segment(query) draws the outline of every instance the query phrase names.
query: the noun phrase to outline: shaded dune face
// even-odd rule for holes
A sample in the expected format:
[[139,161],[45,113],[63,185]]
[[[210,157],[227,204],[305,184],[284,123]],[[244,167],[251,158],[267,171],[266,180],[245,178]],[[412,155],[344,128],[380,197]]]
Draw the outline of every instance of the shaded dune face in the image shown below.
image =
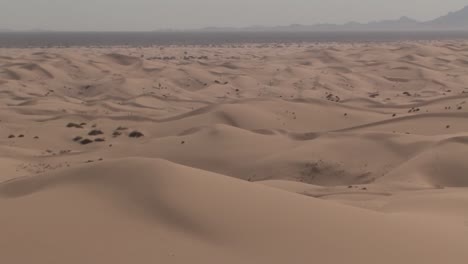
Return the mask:
[[327,263],[465,263],[467,238],[466,227],[468,132],[467,43],[458,41],[435,41],[426,43],[334,44],[314,44],[195,46],[136,48],[131,47],[20,49],[0,49],[0,234],[0,259],[10,263],[53,263],[57,261],[69,263],[185,263],[198,259],[204,263],[303,263],[314,261]]
[[[432,263],[446,259],[457,262],[460,257],[467,257],[461,243],[467,243],[466,231],[461,233],[455,227],[443,230],[444,234],[450,234],[450,239],[440,235],[441,230],[431,228],[431,224],[421,224],[413,219],[391,217],[378,213],[336,204],[230,178],[157,159],[129,158],[95,164],[41,176],[13,180],[0,185],[1,205],[5,212],[23,215],[29,210],[39,210],[44,214],[24,228],[24,232],[34,232],[39,235],[43,233],[33,229],[43,226],[50,233],[42,239],[48,243],[26,242],[33,248],[29,256],[41,260],[53,253],[59,260],[67,256],[67,252],[56,251],[58,239],[70,246],[84,249],[70,263],[77,263],[88,258],[119,263],[129,258],[129,252],[127,239],[140,238],[132,241],[130,248],[139,247],[137,259],[159,259],[182,263],[196,256],[206,261],[220,261],[224,259],[229,263],[254,259],[263,263],[283,263],[290,258],[299,261],[310,258],[334,262],[348,261],[369,263],[367,259],[382,258],[382,263],[411,260]],[[10,261],[22,261],[28,258],[17,251],[24,238],[19,232],[9,232],[8,242],[1,240],[5,250],[3,257]],[[18,222],[2,215],[1,219],[5,228],[16,228]],[[110,244],[105,238],[111,236],[110,232],[119,232],[119,240]],[[450,250],[433,253],[427,252],[427,248],[442,248],[448,246]],[[90,248],[98,246],[103,254],[94,255]],[[328,249],[340,250],[340,254],[329,255]],[[50,219],[47,214],[55,215],[62,220]],[[122,250],[120,254],[110,253],[117,248]],[[389,252],[388,247],[399,253],[398,256]],[[427,239],[427,243],[419,244],[421,238]],[[79,209],[79,217],[72,212]],[[29,220],[19,219],[20,224]],[[106,209],[105,213],[101,213],[98,209]],[[79,229],[86,227],[80,234]],[[107,225],[99,226],[104,221]]]

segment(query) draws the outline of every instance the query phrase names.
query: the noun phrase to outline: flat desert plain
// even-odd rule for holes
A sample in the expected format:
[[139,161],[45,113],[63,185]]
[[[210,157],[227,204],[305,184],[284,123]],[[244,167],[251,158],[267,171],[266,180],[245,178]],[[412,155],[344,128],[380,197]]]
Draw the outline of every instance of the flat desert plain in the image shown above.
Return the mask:
[[36,48],[0,50],[0,262],[12,264],[153,263],[298,263],[415,264],[468,264],[468,43],[460,41],[389,43],[257,44],[209,46]]

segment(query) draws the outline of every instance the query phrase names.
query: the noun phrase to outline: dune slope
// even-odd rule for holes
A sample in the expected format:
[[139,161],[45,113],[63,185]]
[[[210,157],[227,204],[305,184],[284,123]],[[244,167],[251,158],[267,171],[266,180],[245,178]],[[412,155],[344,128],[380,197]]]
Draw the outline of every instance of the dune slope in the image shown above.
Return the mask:
[[[309,260],[331,263],[347,262],[354,263],[438,263],[442,262],[459,263],[468,256],[464,247],[468,241],[467,233],[448,226],[443,230],[436,228],[435,222],[422,223],[416,220],[390,216],[298,195],[175,164],[162,160],[131,158],[64,170],[56,173],[9,181],[0,186],[0,206],[2,213],[0,220],[4,234],[0,240],[3,260],[9,263],[24,263],[34,259],[36,263],[60,262],[75,263],[91,262],[124,263],[131,261],[162,261],[166,263],[185,263],[191,260],[232,263],[246,262],[267,263],[301,262]],[[341,254],[331,254],[330,249],[337,250]],[[22,248],[28,248],[28,254],[24,254]],[[32,233],[36,239],[30,239]]]

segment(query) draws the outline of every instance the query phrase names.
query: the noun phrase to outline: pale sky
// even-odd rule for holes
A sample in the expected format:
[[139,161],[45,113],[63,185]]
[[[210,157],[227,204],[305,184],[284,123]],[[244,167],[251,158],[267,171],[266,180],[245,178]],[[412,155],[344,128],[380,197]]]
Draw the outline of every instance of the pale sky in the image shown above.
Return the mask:
[[374,20],[391,19],[407,16],[420,20],[428,20],[462,8],[468,4],[468,0],[152,0],[0,0],[0,28],[13,29],[32,29],[98,31],[140,31],[171,28],[176,29],[190,29],[211,26],[223,27],[228,26],[238,27],[256,25],[272,26],[277,25],[329,23],[343,23],[351,21],[366,22]]

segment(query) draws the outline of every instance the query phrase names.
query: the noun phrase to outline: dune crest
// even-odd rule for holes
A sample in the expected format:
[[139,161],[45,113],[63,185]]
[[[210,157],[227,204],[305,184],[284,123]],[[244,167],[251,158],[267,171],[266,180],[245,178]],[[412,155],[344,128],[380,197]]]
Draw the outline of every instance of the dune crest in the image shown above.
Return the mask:
[[[18,233],[12,232],[0,239],[3,250],[2,258],[11,262],[19,261],[26,256],[15,250],[22,242],[34,247],[26,258],[43,259],[57,247],[57,239],[71,247],[84,250],[74,259],[68,259],[68,263],[79,263],[83,260],[97,258],[101,261],[124,263],[122,259],[115,258],[111,252],[130,250],[122,248],[124,240],[132,244],[131,249],[140,246],[139,253],[149,259],[182,263],[196,256],[205,261],[259,261],[263,263],[282,263],[289,260],[301,261],[311,258],[325,262],[370,263],[379,259],[380,263],[412,262],[439,263],[443,261],[456,261],[461,256],[468,257],[463,245],[468,242],[467,234],[455,228],[440,230],[434,227],[434,223],[422,224],[416,220],[394,217],[386,217],[380,214],[294,194],[159,160],[134,158],[104,162],[75,169],[69,169],[49,175],[37,176],[3,183],[0,187],[2,215],[2,226],[8,230],[17,225],[12,218],[3,216],[13,213],[31,214],[32,206],[45,214],[51,214],[54,209],[57,219],[40,217],[31,225],[24,227],[26,233],[41,225],[48,234],[41,242],[27,241]],[[119,241],[110,244],[106,237],[112,236],[109,227],[98,227],[101,221],[111,221],[111,227],[118,227]],[[341,254],[330,254],[326,251],[330,247],[341,248]],[[56,259],[65,261],[66,252],[55,252]],[[436,248],[451,247],[450,251],[428,251],[427,248]],[[93,255],[92,246],[97,246],[102,253],[97,256]],[[174,248],[166,249],[157,246],[164,241]],[[71,210],[79,210],[81,217],[75,219]],[[106,214],[94,212],[97,208],[106,208]],[[186,244],[186,240],[198,242],[190,246]],[[90,245],[81,244],[86,240],[93,241]],[[228,252],[221,257],[218,252]],[[406,233],[408,228],[412,230],[411,234]],[[400,237],[405,237],[404,244]]]

